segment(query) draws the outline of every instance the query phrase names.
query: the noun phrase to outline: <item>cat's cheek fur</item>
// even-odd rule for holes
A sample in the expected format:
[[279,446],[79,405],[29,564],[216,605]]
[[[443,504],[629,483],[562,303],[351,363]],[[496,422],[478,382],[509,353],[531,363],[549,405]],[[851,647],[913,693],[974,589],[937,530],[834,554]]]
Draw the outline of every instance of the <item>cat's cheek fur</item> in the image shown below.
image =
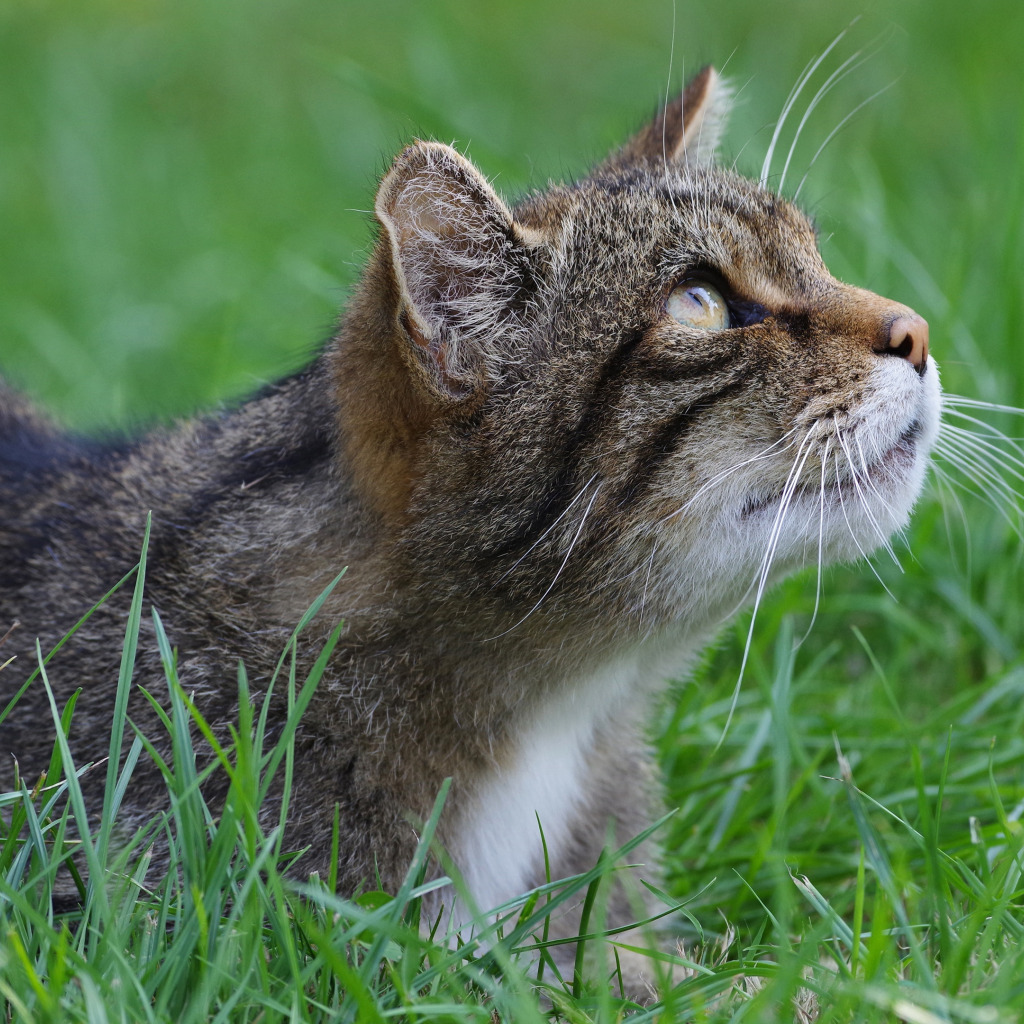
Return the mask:
[[[904,528],[923,486],[930,453],[938,432],[941,395],[937,365],[930,359],[922,377],[903,360],[877,359],[856,391],[856,400],[841,414],[797,419],[796,438],[787,454],[774,456],[783,468],[766,481],[765,462],[755,458],[764,447],[753,440],[724,442],[715,447],[713,463],[708,457],[707,479],[718,483],[692,501],[675,502],[682,511],[666,516],[661,524],[656,556],[652,556],[651,606],[658,590],[660,612],[713,628],[755,597],[760,588],[806,566],[861,559],[889,541],[890,535]],[[806,460],[789,493],[785,483],[805,452]],[[826,398],[822,408],[833,408],[834,399]],[[663,499],[671,505],[670,483]]]

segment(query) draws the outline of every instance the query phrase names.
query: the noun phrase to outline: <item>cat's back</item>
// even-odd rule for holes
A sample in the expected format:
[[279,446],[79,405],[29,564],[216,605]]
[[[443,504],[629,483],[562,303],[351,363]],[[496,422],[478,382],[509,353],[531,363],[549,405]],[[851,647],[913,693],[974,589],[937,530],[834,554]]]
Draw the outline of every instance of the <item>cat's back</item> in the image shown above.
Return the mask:
[[[187,634],[199,634],[228,615],[224,608],[245,606],[254,591],[273,588],[274,554],[317,528],[328,493],[344,507],[344,486],[331,471],[333,414],[316,365],[277,384],[238,407],[133,439],[83,440],[61,431],[27,400],[0,383],[0,628],[20,620],[22,634],[42,637],[44,645],[54,643],[139,561],[147,520],[151,516],[146,592],[163,615]],[[113,630],[96,641],[118,652],[121,643]],[[119,595],[110,602],[113,609],[125,600]]]

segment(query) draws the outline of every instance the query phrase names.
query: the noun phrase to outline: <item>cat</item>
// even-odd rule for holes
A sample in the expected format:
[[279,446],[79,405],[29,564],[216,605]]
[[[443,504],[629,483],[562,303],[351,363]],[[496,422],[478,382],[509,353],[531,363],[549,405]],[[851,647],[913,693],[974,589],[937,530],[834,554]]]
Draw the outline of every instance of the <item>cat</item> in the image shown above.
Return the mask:
[[[337,622],[346,627],[296,736],[295,775],[286,846],[306,850],[293,870],[328,874],[335,805],[340,808],[339,890],[349,894],[375,880],[395,891],[443,780],[453,779],[437,832],[478,907],[485,910],[545,880],[542,830],[553,878],[590,869],[606,844],[642,833],[658,811],[658,784],[643,732],[651,698],[688,667],[736,610],[771,582],[805,565],[860,558],[908,522],[937,433],[941,392],[925,321],[906,306],[833,279],[819,257],[813,224],[790,202],[713,163],[730,93],[713,69],[705,68],[651,122],[580,181],[531,194],[510,209],[472,163],[450,146],[418,140],[398,155],[376,193],[379,239],[335,337],[309,366],[233,409],[127,441],[102,443],[68,437],[9,388],[0,391],[0,630],[20,621],[2,653],[18,657],[0,676],[1,708],[35,666],[35,637],[46,652],[137,560],[147,511],[153,510],[146,593],[177,649],[181,681],[219,735],[237,715],[236,661],[243,660],[255,693],[266,687],[290,631],[331,579],[348,570],[299,644],[308,666]],[[69,741],[79,765],[106,755],[129,590],[124,587],[94,614],[47,666],[60,704],[82,686]],[[47,767],[54,737],[45,692],[33,683],[0,726],[0,787],[12,786],[14,758],[27,780]],[[141,826],[165,806],[161,776],[142,758],[119,813],[125,829]],[[146,615],[134,681],[160,694],[164,672]],[[151,706],[134,691],[129,716],[166,757],[170,744]],[[626,884],[610,895],[608,926],[634,919]],[[648,845],[632,855],[643,877],[656,877],[657,852]],[[82,778],[89,806],[98,808],[102,771]],[[638,991],[644,964],[629,962],[627,984]],[[206,786],[214,803],[224,781],[214,774]],[[275,822],[279,790],[262,811]],[[286,711],[274,704],[271,729]]]

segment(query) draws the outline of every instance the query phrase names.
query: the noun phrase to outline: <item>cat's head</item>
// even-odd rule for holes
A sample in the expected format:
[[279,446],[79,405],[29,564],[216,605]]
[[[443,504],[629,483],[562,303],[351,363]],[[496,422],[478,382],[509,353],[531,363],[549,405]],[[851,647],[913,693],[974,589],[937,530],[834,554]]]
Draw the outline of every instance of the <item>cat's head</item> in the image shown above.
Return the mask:
[[908,307],[833,279],[820,259],[813,226],[801,211],[763,186],[713,165],[728,94],[712,69],[704,69],[677,100],[582,181],[537,192],[510,209],[468,159],[446,145],[419,141],[399,155],[377,193],[380,241],[337,344],[340,417],[351,471],[384,525],[407,542],[399,549],[445,593],[474,593],[497,617],[576,618],[594,608],[623,622],[726,613],[756,581],[805,564],[857,556],[881,545],[904,524],[920,489],[938,418],[938,372],[927,351],[927,324]]

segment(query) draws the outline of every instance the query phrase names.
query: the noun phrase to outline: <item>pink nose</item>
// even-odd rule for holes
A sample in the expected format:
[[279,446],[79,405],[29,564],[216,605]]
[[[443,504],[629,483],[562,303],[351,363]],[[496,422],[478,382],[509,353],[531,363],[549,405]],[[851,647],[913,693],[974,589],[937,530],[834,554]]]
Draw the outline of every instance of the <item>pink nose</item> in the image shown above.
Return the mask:
[[928,354],[928,338],[929,330],[927,322],[920,316],[913,314],[898,317],[890,324],[887,353],[907,359],[922,375],[926,367]]

